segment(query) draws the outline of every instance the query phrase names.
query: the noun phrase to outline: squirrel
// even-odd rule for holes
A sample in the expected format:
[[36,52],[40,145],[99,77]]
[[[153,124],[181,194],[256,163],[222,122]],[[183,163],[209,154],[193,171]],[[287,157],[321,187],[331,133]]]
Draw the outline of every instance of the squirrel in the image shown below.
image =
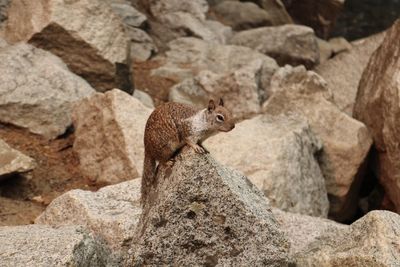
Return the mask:
[[221,97],[217,107],[213,99],[209,100],[208,107],[204,109],[199,110],[189,105],[179,103],[171,102],[166,103],[159,106],[152,112],[148,119],[145,127],[144,140],[145,153],[141,188],[142,198],[142,203],[149,193],[150,189],[156,182],[156,163],[162,164],[168,162],[175,155],[178,150],[187,145],[194,149],[194,151],[201,154],[207,152],[201,144],[207,138],[219,132],[230,132],[235,126],[234,120],[230,111],[224,107],[224,103]]

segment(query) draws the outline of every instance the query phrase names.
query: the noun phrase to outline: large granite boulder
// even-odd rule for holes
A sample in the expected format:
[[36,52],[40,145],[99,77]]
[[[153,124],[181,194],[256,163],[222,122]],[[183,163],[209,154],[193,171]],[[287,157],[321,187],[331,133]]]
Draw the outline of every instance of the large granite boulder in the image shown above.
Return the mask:
[[98,0],[65,1],[45,0],[40,2],[28,0],[16,0],[11,2],[5,36],[8,41],[12,43],[23,41],[31,43],[35,46],[49,51],[63,59],[63,60],[73,72],[83,77],[97,90],[101,92],[115,88],[119,88],[128,92],[133,92],[129,72],[130,59],[129,52],[129,42],[120,19],[112,10],[108,3]]
[[136,178],[141,176],[142,172],[144,153],[144,146],[143,142],[145,125],[148,117],[152,110],[144,105],[138,100],[132,96],[118,89],[114,89],[105,93],[97,93],[90,97],[83,100],[76,105],[73,112],[73,121],[76,129],[73,149],[78,155],[82,172],[94,182],[98,184],[112,184]]
[[68,192],[53,200],[43,213],[35,220],[35,224],[43,224],[58,227],[66,225],[80,225],[84,227],[95,235],[102,238],[115,253],[123,256],[133,238],[136,227],[142,210],[140,203],[140,191],[141,179],[135,179],[118,184],[105,187],[96,192],[80,190],[73,190]]
[[35,266],[40,267],[55,266],[59,267],[66,266],[93,266],[106,267],[119,266],[117,259],[111,254],[109,249],[100,241],[88,233],[81,227],[71,226],[56,228],[40,225],[27,225],[23,226],[10,226],[0,227],[0,238],[2,242],[0,249],[0,266]]
[[400,21],[397,21],[387,33],[381,45],[373,54],[367,66],[362,75],[359,85],[354,111],[354,117],[366,124],[372,134],[378,155],[378,161],[375,171],[389,198],[393,203],[397,212],[400,212],[400,124],[399,120],[400,112],[399,96],[400,84],[400,46],[397,44],[400,37]]
[[166,165],[158,168],[157,182],[146,198],[148,202],[144,203],[144,210],[131,253],[131,260],[128,264],[139,264],[155,266],[165,265],[210,266],[229,266],[233,265],[244,266],[288,266],[288,244],[270,210],[267,202],[262,193],[243,176],[231,170],[224,168],[208,155],[198,155],[190,149],[183,149],[183,152],[178,155],[172,168]]
[[334,97],[333,101],[338,107],[348,115],[352,116],[355,101],[359,82],[362,74],[369,61],[371,55],[378,47],[381,43],[384,37],[384,33],[382,33],[352,43],[352,47],[349,51],[338,54],[333,58],[316,67],[315,71],[325,79],[331,89]]
[[274,58],[280,66],[287,64],[295,66],[300,65],[304,65],[308,68],[311,68],[319,63],[319,50],[316,38],[312,29],[308,27],[299,25],[282,25],[284,26],[265,27],[238,32],[234,35],[230,41],[230,44],[248,47]]
[[0,48],[0,69],[2,74],[0,76],[0,122],[9,123],[21,127],[26,128],[31,132],[45,136],[47,138],[52,139],[64,133],[67,128],[71,125],[71,111],[74,103],[95,92],[92,87],[80,77],[70,72],[66,65],[57,57],[46,51],[34,47],[28,44],[21,43],[14,45],[6,45]]
[[332,95],[323,79],[314,72],[306,71],[304,67],[298,67],[294,68],[287,66],[278,70],[272,78],[270,91],[274,93],[264,104],[263,108],[266,113],[273,115],[292,113],[304,116],[310,124],[313,131],[323,144],[323,149],[320,155],[320,164],[322,172],[326,180],[327,189],[330,196],[331,208],[330,213],[338,220],[344,220],[354,215],[356,209],[358,193],[362,176],[363,165],[372,144],[372,139],[365,125],[353,119],[344,113],[331,101]]
[[12,148],[5,142],[0,138],[0,181],[6,175],[8,174],[26,172],[32,170],[36,165],[35,160],[25,155],[19,151]]
[[296,117],[260,115],[251,119],[238,123],[233,131],[216,135],[206,140],[204,144],[211,153],[220,162],[241,172],[265,194],[273,206],[283,210],[315,216],[326,217],[328,213],[329,205],[324,179],[317,161],[316,155],[322,148],[321,142],[316,138],[309,125],[305,120]]

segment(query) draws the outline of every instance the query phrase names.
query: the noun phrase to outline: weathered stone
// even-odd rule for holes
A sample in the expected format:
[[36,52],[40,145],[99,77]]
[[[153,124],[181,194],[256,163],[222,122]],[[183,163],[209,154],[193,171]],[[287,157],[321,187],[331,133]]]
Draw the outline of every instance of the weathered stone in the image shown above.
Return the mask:
[[243,176],[221,166],[208,155],[195,154],[191,149],[183,149],[182,153],[178,155],[172,168],[165,166],[160,168],[156,178],[158,182],[152,193],[151,201],[146,204],[135,241],[136,245],[131,251],[132,262],[128,264],[141,263],[145,265],[162,265],[213,266],[217,265],[226,266],[236,265],[241,266],[288,266],[288,244],[281,232],[274,218],[262,193]]
[[398,20],[387,33],[381,45],[373,54],[369,62],[362,75],[359,85],[354,111],[354,117],[365,123],[371,132],[373,137],[375,146],[378,153],[378,165],[375,170],[379,179],[390,199],[394,203],[397,212],[400,212],[400,126],[399,118],[400,114],[399,94],[400,86],[400,46],[397,44],[400,37],[400,20]]
[[[196,18],[203,20],[207,17],[205,15],[208,10],[208,5],[206,0],[167,0],[159,1],[152,1],[147,5],[150,5],[150,9],[151,13],[154,17],[158,17],[169,13],[178,12],[183,12],[192,14]],[[146,1],[148,0],[143,0]]]
[[287,12],[285,7],[281,0],[254,0],[258,5],[269,13],[272,21],[272,25],[277,25],[292,24],[293,22],[292,18],[290,16]]
[[2,180],[2,176],[8,174],[26,172],[31,170],[36,166],[34,159],[30,158],[19,151],[14,149],[10,147],[7,143],[0,139],[0,180]]
[[245,46],[272,57],[276,60],[280,66],[287,64],[294,65],[304,65],[308,68],[311,68],[319,63],[319,52],[316,38],[312,29],[304,26],[296,25],[282,25],[284,26],[265,27],[243,31],[235,34],[230,41],[230,44]]
[[353,43],[353,47],[350,51],[342,53],[338,55],[326,62],[316,67],[315,71],[323,77],[327,81],[328,85],[332,90],[335,104],[343,111],[352,116],[353,108],[356,97],[358,85],[363,71],[366,66],[371,55],[383,40],[384,34],[379,34]]
[[31,45],[20,43],[20,44],[7,46],[0,48],[0,69],[2,74],[0,76],[0,121],[28,129],[34,133],[39,134],[51,139],[63,134],[67,128],[71,123],[71,112],[73,104],[77,101],[95,92],[86,81],[70,72],[65,64],[57,57],[46,51],[32,47]]
[[130,181],[125,182],[115,185],[104,187],[96,192],[77,190],[70,191],[53,200],[43,213],[36,219],[35,223],[49,225],[57,227],[67,225],[79,225],[83,226],[94,234],[105,240],[115,253],[123,254],[123,251],[127,250],[129,244],[132,240],[141,212],[140,197],[140,191],[141,179],[135,179]]
[[331,102],[331,94],[325,81],[314,72],[306,71],[304,67],[298,67],[294,68],[287,66],[278,70],[272,78],[270,91],[274,93],[264,104],[264,112],[274,115],[292,113],[298,114],[306,117],[314,133],[322,140],[324,148],[320,155],[320,166],[326,181],[327,190],[330,195],[331,208],[330,213],[338,220],[343,220],[354,214],[356,207],[357,201],[351,198],[357,197],[361,179],[362,167],[370,148],[372,142],[370,134],[364,124],[353,119],[338,109],[336,105]]
[[[319,38],[317,38],[318,48],[319,46],[320,58],[320,64],[324,63],[325,62],[333,56],[333,50],[329,42]],[[317,67],[318,69],[318,66]]]
[[248,2],[224,1],[217,5],[213,8],[216,18],[225,24],[231,26],[233,30],[244,30],[264,26],[269,26],[273,25],[270,15],[267,11],[262,9],[254,3]]
[[398,237],[400,230],[400,215],[386,211],[372,211],[354,223],[349,227],[334,232],[328,231],[306,247],[304,250],[296,254],[296,262],[297,266],[319,266],[323,267],[340,266],[350,266],[359,267],[372,266],[370,267],[380,266],[391,267],[400,265],[400,240]]
[[[8,16],[8,9],[10,5],[11,1],[12,0],[1,0],[0,3],[0,30],[3,30],[6,20],[7,22]],[[1,32],[0,34],[2,34]]]
[[75,108],[73,112],[73,121],[76,129],[75,134],[75,139],[73,147],[79,158],[81,171],[95,182],[99,184],[112,184],[135,178],[140,177],[142,172],[144,149],[143,140],[145,124],[152,110],[143,105],[139,100],[117,89],[104,93],[97,93],[89,98],[82,100]]
[[104,91],[114,88],[119,88],[132,93],[129,71],[130,60],[129,51],[129,41],[125,34],[120,18],[114,13],[109,5],[98,0],[67,1],[45,0],[40,2],[28,0],[14,0],[11,5],[6,30],[6,37],[9,42],[14,43],[20,41],[26,41],[38,47],[49,51],[63,59],[70,69],[77,74],[83,77],[98,91]]
[[[169,49],[166,53],[165,64],[157,69],[153,70],[152,75],[159,76],[176,80],[180,82],[188,78],[192,78],[203,70],[207,70],[216,74],[228,74],[255,64],[256,61],[262,61],[262,65],[260,81],[262,84],[263,91],[268,91],[269,83],[272,74],[278,67],[275,61],[271,58],[246,47],[227,45],[219,45],[213,44],[194,38],[180,38],[169,43]],[[266,98],[265,93],[259,92],[262,95],[261,100]]]
[[336,19],[343,7],[345,0],[321,0],[317,1],[311,0],[298,0],[294,1],[290,0],[283,0],[283,4],[284,2],[288,12],[291,16],[297,23],[309,26],[313,28],[318,36],[324,39],[328,38],[330,33],[334,27]]
[[[295,117],[261,115],[244,121],[236,125],[235,129],[229,133],[217,135],[206,140],[204,144],[211,153],[218,161],[243,173],[267,196],[273,206],[288,211],[316,216],[327,217],[329,206],[324,178],[322,174],[315,155],[322,147],[320,141],[315,137],[306,121]],[[251,138],[248,137],[251,132]]]
[[143,91],[136,89],[135,90],[133,96],[134,97],[144,104],[147,107],[153,109],[155,107],[154,104],[153,100],[150,95]]
[[332,48],[333,52],[335,55],[340,53],[343,52],[348,51],[352,49],[352,46],[345,38],[341,37],[337,37],[329,39],[329,43]]
[[[210,99],[218,99],[223,96],[226,107],[230,110],[235,119],[241,119],[249,117],[260,112],[261,108],[261,101],[265,99],[268,91],[264,88],[269,88],[269,81],[276,69],[276,66],[271,67],[270,61],[264,61],[259,59],[248,63],[248,65],[227,74],[218,74],[208,71],[203,71],[193,78],[186,79],[182,83],[178,84],[171,89],[169,97],[170,101],[193,104],[199,108],[204,108]],[[246,102],[246,105],[241,104]]]
[[324,218],[320,218],[299,214],[287,212],[277,209],[273,209],[272,211],[275,217],[280,224],[281,228],[284,232],[290,243],[290,255],[292,259],[295,254],[301,252],[305,249],[312,243],[321,238],[321,236],[325,235],[329,233],[333,236],[340,234],[345,230],[347,230],[349,226],[338,223]]
[[118,266],[116,259],[111,254],[108,248],[99,240],[95,239],[82,228],[74,226],[62,227],[57,229],[41,225],[27,225],[23,226],[12,226],[0,227],[0,238],[2,241],[0,248],[0,261],[2,266],[36,266],[40,267],[53,266]]
[[149,59],[153,54],[155,54],[158,50],[154,43],[152,38],[144,31],[140,29],[136,28],[128,28],[127,31],[127,36],[130,38],[131,42],[130,46],[131,56],[134,60],[139,61],[145,61]]
[[145,15],[140,12],[130,5],[129,4],[121,3],[112,3],[111,6],[114,12],[120,16],[124,24],[131,27],[136,27],[138,28],[143,26],[147,19]]

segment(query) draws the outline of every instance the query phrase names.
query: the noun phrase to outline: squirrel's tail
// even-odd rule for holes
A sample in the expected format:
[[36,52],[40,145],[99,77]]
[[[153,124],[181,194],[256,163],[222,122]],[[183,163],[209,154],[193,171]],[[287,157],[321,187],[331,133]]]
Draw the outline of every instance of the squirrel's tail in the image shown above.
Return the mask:
[[154,185],[156,177],[156,163],[155,159],[151,157],[148,153],[145,153],[143,171],[141,186],[141,200],[142,204],[146,204],[144,203],[148,196],[150,190],[153,185]]

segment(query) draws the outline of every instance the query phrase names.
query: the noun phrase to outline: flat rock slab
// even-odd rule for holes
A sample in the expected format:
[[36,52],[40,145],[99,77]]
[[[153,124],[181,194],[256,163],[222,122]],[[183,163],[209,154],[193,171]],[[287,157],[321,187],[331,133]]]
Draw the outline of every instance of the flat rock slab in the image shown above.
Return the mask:
[[264,27],[238,32],[232,37],[229,43],[235,45],[248,47],[275,59],[280,66],[288,64],[295,66],[300,65],[304,65],[309,69],[318,64],[319,62],[319,50],[316,37],[312,29],[308,27],[299,25],[282,25],[284,26]]
[[28,42],[38,47],[49,51],[63,59],[63,60],[73,72],[83,77],[97,90],[101,92],[115,88],[119,88],[128,92],[133,92],[129,72],[130,59],[129,52],[129,40],[125,33],[121,20],[112,10],[108,4],[98,0],[65,1],[49,0],[39,2],[28,0],[15,0],[10,7],[5,36],[8,41],[12,43],[20,41]]
[[14,149],[10,147],[7,143],[0,139],[0,180],[2,180],[2,176],[9,174],[16,173],[26,172],[32,170],[36,165],[35,160],[25,155],[19,151]]
[[77,154],[80,160],[80,167],[83,173],[90,179],[98,184],[113,184],[142,176],[142,172],[144,156],[144,146],[143,141],[145,124],[152,110],[142,104],[139,100],[128,94],[118,89],[114,89],[105,93],[97,93],[90,97],[83,100],[76,105],[73,112],[73,121],[76,129],[73,149]]
[[0,251],[0,266],[35,266],[39,267],[58,266],[97,266],[101,267],[110,266],[118,266],[109,249],[100,241],[95,239],[82,228],[74,226],[62,227],[57,229],[41,225],[28,225],[24,226],[10,226],[0,227],[0,238],[1,242]]
[[165,166],[160,168],[157,177],[157,184],[148,198],[138,230],[135,244],[131,251],[132,255],[130,264],[137,263],[154,266],[167,265],[206,266],[229,266],[233,265],[242,266],[288,266],[288,244],[270,210],[266,200],[261,192],[243,176],[223,167],[208,155],[195,154],[191,149],[185,149],[176,158],[176,162],[172,168]]
[[385,190],[389,198],[393,203],[397,212],[400,212],[400,120],[399,122],[400,110],[399,92],[400,90],[400,46],[397,44],[400,37],[400,19],[386,33],[386,35],[381,45],[373,54],[361,77],[354,109],[354,117],[365,123],[371,132],[374,140],[374,144],[378,153],[378,163],[374,170]]
[[[322,144],[312,131],[309,124],[303,119],[284,115],[278,116],[260,115],[236,124],[235,129],[228,133],[221,133],[206,140],[204,144],[214,157],[220,162],[243,173],[267,196],[273,206],[283,210],[320,217],[327,217],[329,206],[324,178],[315,155],[322,149]],[[251,132],[251,138],[248,137]]]
[[104,187],[97,192],[93,192],[81,190],[73,190],[68,192],[53,200],[43,213],[35,220],[35,224],[43,224],[57,227],[65,225],[79,225],[83,226],[89,231],[105,240],[115,253],[121,253],[128,248],[128,246],[132,240],[142,210],[140,203],[140,187],[141,183],[140,178],[115,185]]
[[15,45],[6,45],[0,49],[0,70],[2,74],[0,76],[0,122],[9,123],[23,128],[27,128],[30,132],[41,135],[52,140],[65,132],[65,130],[72,124],[71,115],[73,104],[96,91],[84,80],[80,77],[70,72],[61,59],[44,50],[36,48],[28,44],[20,43]]

